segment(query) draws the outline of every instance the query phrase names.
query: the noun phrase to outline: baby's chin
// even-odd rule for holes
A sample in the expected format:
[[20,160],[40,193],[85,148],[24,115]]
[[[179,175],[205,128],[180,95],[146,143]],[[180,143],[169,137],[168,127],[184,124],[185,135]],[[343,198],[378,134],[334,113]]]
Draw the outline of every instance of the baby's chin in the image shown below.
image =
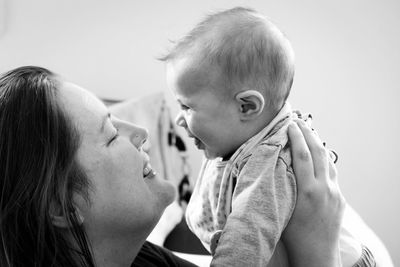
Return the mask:
[[205,157],[209,160],[212,160],[218,158],[218,155],[214,152],[210,151],[207,149],[202,149]]
[[217,153],[208,151],[209,150],[204,150],[204,154],[207,159],[209,160],[213,160],[217,158],[222,158],[223,160],[227,160],[231,157],[232,153],[230,153],[226,155],[225,155],[221,153]]

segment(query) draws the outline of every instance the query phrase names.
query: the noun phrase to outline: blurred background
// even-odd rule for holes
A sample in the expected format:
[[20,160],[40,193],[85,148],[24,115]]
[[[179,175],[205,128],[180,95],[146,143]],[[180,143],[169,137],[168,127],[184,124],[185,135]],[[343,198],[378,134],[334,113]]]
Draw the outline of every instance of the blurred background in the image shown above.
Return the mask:
[[[400,203],[400,174],[398,170],[400,143],[399,97],[400,55],[400,2],[396,0],[367,1],[363,0],[328,0],[285,1],[252,0],[243,1],[225,0],[180,1],[80,0],[0,0],[0,72],[23,65],[39,65],[50,69],[104,98],[120,100],[140,97],[163,90],[174,114],[178,111],[172,95],[166,88],[164,64],[155,59],[165,53],[171,45],[170,41],[180,38],[208,13],[236,6],[252,7],[271,18],[288,37],[296,53],[296,76],[290,99],[293,108],[313,113],[315,129],[330,148],[334,148],[339,155],[338,165],[341,188],[347,200],[381,238],[391,253],[395,266],[400,266],[400,217],[398,207]],[[193,181],[200,166],[201,154],[194,149],[192,142],[188,140],[192,170]]]

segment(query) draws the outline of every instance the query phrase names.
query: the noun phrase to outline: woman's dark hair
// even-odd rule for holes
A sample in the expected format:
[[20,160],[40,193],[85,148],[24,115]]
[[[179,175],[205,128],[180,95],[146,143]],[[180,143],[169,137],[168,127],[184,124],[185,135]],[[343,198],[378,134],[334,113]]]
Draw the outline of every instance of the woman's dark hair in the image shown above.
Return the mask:
[[[55,74],[44,68],[30,66],[14,69],[0,76],[0,262],[0,266],[95,266],[89,242],[82,224],[78,220],[73,203],[73,193],[80,193],[87,201],[88,185],[88,179],[75,160],[75,155],[80,142],[79,135],[70,121],[60,104],[61,99],[57,98],[60,83]],[[51,212],[56,212],[66,218],[70,226],[66,228],[57,228],[52,222]]]

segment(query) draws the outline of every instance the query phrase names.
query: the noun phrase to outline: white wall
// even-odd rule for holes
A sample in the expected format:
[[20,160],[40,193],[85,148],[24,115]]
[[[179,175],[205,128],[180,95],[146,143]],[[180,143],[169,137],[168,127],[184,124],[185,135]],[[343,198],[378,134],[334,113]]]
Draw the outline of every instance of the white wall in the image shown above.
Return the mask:
[[[22,65],[31,64],[44,66],[93,91],[99,96],[120,99],[145,95],[160,90],[166,90],[163,64],[154,59],[169,48],[169,40],[177,39],[185,33],[209,11],[240,5],[250,6],[271,17],[288,36],[296,52],[297,65],[296,76],[291,101],[295,108],[313,113],[315,127],[328,145],[336,149],[340,156],[338,167],[342,189],[347,199],[380,236],[388,247],[396,265],[400,265],[400,222],[398,207],[400,203],[400,175],[397,169],[399,162],[398,152],[400,148],[399,98],[400,42],[400,2],[395,0],[367,1],[360,0],[316,1],[228,1],[188,1],[70,0],[0,0],[0,72]],[[192,151],[192,162],[199,162],[199,154]]]

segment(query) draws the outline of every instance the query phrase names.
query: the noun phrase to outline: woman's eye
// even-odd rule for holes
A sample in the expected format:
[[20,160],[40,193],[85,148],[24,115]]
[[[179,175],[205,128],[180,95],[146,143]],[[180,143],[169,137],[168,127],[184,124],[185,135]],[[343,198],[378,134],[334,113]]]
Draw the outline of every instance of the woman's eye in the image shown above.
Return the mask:
[[113,143],[113,141],[115,141],[119,136],[119,132],[117,129],[116,134],[114,134],[112,138],[108,141],[107,145],[109,145]]

